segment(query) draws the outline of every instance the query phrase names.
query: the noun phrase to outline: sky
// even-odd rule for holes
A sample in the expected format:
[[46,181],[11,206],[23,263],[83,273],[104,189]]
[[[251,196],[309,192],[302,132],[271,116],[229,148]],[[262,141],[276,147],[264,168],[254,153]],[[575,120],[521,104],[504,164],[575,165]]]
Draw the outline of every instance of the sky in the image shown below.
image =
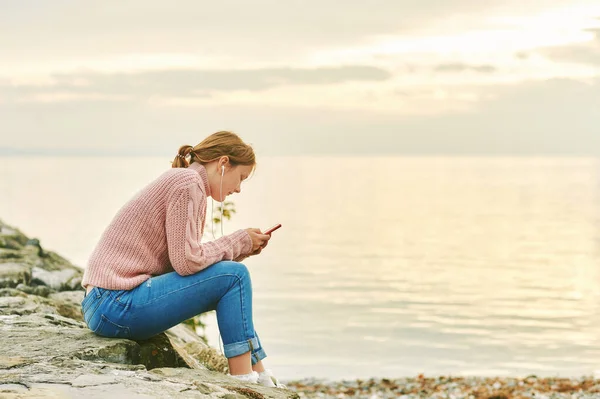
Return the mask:
[[0,0],[0,153],[173,155],[181,144],[195,144],[217,130],[234,130],[260,154],[277,155],[318,154],[538,154],[600,156],[600,3],[596,0],[463,0],[281,1],[119,0]]

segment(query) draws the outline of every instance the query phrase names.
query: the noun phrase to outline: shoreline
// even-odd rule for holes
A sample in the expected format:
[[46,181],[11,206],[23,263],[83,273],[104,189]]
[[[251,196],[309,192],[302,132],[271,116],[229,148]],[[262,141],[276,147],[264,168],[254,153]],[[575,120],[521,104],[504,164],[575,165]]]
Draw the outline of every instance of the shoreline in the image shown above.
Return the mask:
[[301,398],[361,398],[376,399],[399,398],[405,399],[422,398],[484,399],[517,399],[534,398],[539,399],[546,398],[551,399],[600,398],[600,379],[591,376],[571,377],[539,377],[532,375],[525,377],[457,377],[449,376],[427,377],[422,374],[416,377],[408,377],[395,379],[383,378],[377,378],[333,381],[322,379],[309,378],[284,382],[290,389],[297,392]]

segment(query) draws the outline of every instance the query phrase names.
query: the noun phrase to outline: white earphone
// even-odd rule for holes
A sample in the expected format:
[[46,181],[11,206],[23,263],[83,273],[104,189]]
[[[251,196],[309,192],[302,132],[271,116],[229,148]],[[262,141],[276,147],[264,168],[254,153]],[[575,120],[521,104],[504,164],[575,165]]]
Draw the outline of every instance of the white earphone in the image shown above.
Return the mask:
[[[224,205],[222,199],[220,208],[221,214],[221,236],[223,236],[224,235],[223,230],[223,226],[224,222],[223,219],[223,209]],[[223,179],[225,171],[225,165],[222,165],[222,169],[220,187],[220,194],[222,198]],[[214,224],[213,219],[211,216],[212,232],[213,238],[216,239],[214,235]],[[214,210],[214,200],[212,201],[211,210],[211,215],[213,214]]]
[[[221,236],[222,238],[224,234],[223,231],[224,220],[223,219],[223,211],[224,205],[222,200],[221,203],[221,208],[220,206],[221,214],[221,223],[220,221],[221,227]],[[225,167],[223,164],[222,167],[221,179],[220,188],[220,195],[222,196],[223,177],[225,172]],[[213,238],[216,239],[214,235],[214,221],[212,225],[212,230]],[[221,350],[221,336],[219,331],[219,346]],[[211,215],[214,211],[214,200],[212,200],[213,207],[211,210]],[[224,352],[222,349],[221,351],[224,356]],[[215,219],[211,217],[211,221]]]

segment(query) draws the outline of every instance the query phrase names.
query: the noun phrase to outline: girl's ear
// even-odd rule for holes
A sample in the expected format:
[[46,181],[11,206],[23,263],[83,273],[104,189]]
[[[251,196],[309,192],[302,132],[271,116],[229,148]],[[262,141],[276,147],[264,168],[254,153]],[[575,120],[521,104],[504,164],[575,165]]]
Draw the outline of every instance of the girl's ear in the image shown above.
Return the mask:
[[222,165],[218,168],[221,169],[222,169],[222,166],[226,166],[229,162],[229,160],[228,156],[224,156],[219,159],[219,164]]

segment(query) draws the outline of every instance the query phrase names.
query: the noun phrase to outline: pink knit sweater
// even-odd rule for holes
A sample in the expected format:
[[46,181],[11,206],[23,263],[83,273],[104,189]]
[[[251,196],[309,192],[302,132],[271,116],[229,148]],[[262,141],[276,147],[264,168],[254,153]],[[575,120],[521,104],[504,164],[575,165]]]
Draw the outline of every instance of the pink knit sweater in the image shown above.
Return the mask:
[[81,283],[84,288],[89,284],[103,288],[117,290],[129,290],[139,285],[151,277],[174,271],[183,276],[193,274],[221,260],[230,260],[250,253],[252,248],[251,238],[245,230],[240,230],[207,243],[201,243],[204,228],[207,200],[210,190],[206,168],[198,163],[193,163],[187,168],[171,168],[148,185],[122,207],[105,231],[90,257]]

